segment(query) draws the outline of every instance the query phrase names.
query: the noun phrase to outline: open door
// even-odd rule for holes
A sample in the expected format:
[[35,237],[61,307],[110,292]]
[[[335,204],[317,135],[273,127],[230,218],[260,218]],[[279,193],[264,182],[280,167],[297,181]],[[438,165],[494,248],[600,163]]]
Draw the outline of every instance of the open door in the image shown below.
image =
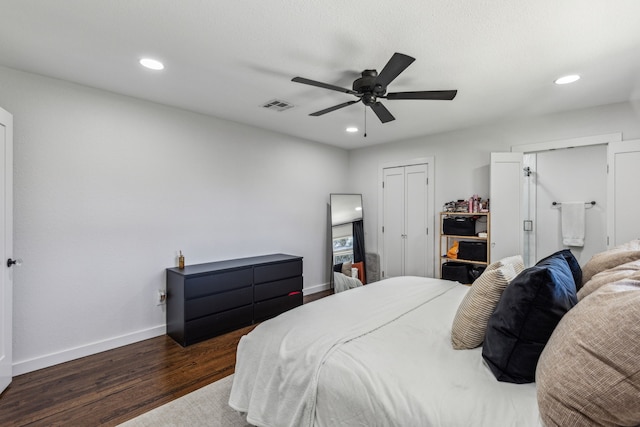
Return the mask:
[[0,163],[2,167],[0,174],[0,188],[3,194],[0,198],[0,236],[2,244],[0,248],[2,255],[0,259],[2,263],[0,279],[0,392],[4,391],[12,379],[12,277],[10,265],[7,261],[12,254],[12,219],[12,207],[13,137],[13,120],[12,115],[0,108]]
[[491,153],[490,174],[490,198],[491,236],[490,263],[508,256],[523,254],[523,183],[524,179],[523,162],[523,154],[516,152],[508,152],[504,153]]
[[608,149],[608,167],[607,204],[610,212],[607,218],[607,246],[611,248],[634,239],[640,239],[640,228],[637,217],[640,202],[637,197],[638,192],[637,186],[640,181],[640,170],[638,166],[640,162],[640,140],[609,142]]

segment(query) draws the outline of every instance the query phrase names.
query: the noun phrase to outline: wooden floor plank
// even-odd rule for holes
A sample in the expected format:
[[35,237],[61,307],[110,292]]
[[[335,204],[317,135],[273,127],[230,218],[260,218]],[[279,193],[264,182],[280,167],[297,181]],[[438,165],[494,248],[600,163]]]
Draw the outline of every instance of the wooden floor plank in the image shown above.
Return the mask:
[[[9,387],[0,396],[0,426],[115,426],[130,419],[234,373],[236,348],[241,337],[253,329],[254,325],[186,347],[182,347],[166,335],[154,338],[15,377]],[[332,290],[304,296],[304,304],[331,294]]]

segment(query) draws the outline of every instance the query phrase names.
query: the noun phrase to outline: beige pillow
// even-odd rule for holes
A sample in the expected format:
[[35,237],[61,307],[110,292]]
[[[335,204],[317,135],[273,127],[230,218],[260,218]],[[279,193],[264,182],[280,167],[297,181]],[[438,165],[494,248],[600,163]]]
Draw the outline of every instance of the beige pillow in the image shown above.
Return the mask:
[[341,272],[345,275],[351,277],[352,277],[352,263],[350,262],[347,262],[343,263]]
[[581,300],[598,289],[602,286],[608,283],[613,283],[625,279],[640,280],[640,260],[637,260],[607,269],[596,274],[577,292],[578,299]]
[[484,340],[487,323],[497,305],[502,293],[508,284],[517,276],[518,272],[514,264],[507,264],[500,266],[490,265],[473,284],[458,307],[452,326],[451,342],[454,349],[470,349],[480,346]]
[[541,355],[536,371],[537,395],[541,418],[545,426],[635,426],[640,424],[640,281],[626,280],[603,286],[579,303],[564,316],[556,328]]
[[627,243],[597,254],[592,257],[585,265],[582,269],[582,285],[586,284],[595,274],[616,266],[640,259],[640,240],[634,240]]

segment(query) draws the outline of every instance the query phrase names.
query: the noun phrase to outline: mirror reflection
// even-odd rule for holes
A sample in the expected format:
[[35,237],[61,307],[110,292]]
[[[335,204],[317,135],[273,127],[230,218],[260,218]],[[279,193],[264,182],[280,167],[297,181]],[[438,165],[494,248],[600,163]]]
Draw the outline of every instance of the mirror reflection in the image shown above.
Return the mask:
[[335,293],[361,286],[366,283],[365,270],[365,261],[364,232],[362,194],[331,194],[330,199],[332,234],[332,272],[331,279]]

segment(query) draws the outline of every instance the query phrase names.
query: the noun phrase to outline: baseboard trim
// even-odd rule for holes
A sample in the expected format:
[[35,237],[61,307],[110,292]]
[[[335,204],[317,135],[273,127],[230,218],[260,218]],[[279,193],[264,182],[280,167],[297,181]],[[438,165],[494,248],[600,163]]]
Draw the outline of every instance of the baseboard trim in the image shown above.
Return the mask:
[[[14,362],[12,366],[13,376],[20,375],[95,354],[148,339],[166,334],[166,325],[163,324],[155,327],[109,339],[104,340],[58,352],[27,360]],[[303,289],[303,295],[308,295],[324,291],[330,289],[330,283],[324,283],[308,287]]]
[[12,366],[13,376],[16,376],[70,361],[127,345],[166,334],[166,325],[163,324],[155,327],[109,339],[104,340],[73,348],[24,361],[14,362]]
[[323,283],[325,284],[320,284],[309,287],[303,288],[303,295],[308,295],[324,291],[330,289],[330,283]]

